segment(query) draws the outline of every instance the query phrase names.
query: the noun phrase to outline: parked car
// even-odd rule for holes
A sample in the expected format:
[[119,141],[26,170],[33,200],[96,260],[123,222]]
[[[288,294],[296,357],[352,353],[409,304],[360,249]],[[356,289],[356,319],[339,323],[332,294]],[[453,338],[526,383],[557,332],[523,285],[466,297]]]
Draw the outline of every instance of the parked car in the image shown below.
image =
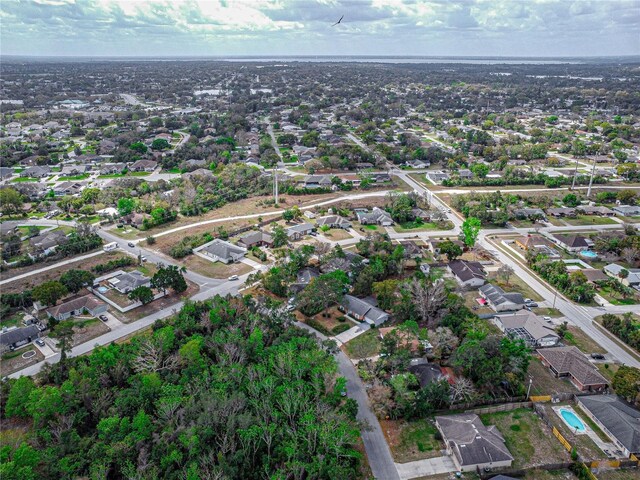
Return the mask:
[[591,356],[591,358],[598,360],[602,360],[606,358],[605,357],[603,354],[599,353],[592,353]]
[[105,315],[100,315],[99,318],[101,320],[104,322],[107,322],[108,321],[108,317]]
[[228,277],[228,281],[234,281],[239,279],[238,275],[233,275]]
[[547,322],[551,323],[552,321],[551,317],[547,316],[544,316],[543,319]]
[[35,340],[36,345],[41,346],[39,347],[44,347],[45,345],[45,343],[43,339],[39,338]]
[[526,302],[525,304],[527,307],[534,308],[538,307],[538,304],[536,302],[530,301],[531,302]]
[[135,244],[132,242],[128,242],[128,247],[133,248],[135,247]]

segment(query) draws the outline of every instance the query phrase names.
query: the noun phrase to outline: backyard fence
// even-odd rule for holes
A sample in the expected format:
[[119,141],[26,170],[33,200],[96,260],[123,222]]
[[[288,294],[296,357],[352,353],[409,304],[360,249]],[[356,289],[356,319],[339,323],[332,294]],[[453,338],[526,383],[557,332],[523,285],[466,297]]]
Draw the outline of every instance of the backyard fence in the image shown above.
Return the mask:
[[511,469],[507,468],[503,469],[495,469],[491,472],[483,472],[479,474],[480,479],[485,480],[495,477],[497,473],[507,476],[517,477],[523,477],[527,475],[530,475],[532,470],[559,471],[569,469],[572,465],[572,463],[564,462],[566,463],[554,463],[539,465],[525,469]]
[[521,408],[533,408],[533,402],[517,402],[515,403],[511,403],[495,405],[472,409],[468,410],[468,412],[478,414],[485,414],[499,412],[505,412],[515,410]]
[[560,442],[565,448],[567,451],[571,452],[572,450],[572,446],[564,437],[556,427],[555,426],[551,429],[554,435]]
[[550,402],[551,400],[551,396],[549,395],[543,395],[539,396],[531,396],[529,397],[531,401],[535,403],[540,402]]

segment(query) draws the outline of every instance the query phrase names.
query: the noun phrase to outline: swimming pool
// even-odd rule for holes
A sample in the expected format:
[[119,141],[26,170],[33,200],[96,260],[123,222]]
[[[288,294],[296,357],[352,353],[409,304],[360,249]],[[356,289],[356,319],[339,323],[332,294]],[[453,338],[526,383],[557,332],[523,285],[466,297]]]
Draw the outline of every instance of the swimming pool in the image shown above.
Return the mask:
[[589,250],[584,250],[579,253],[581,257],[582,256],[588,258],[597,258],[597,253],[594,252]]
[[569,410],[565,409],[560,409],[559,413],[567,425],[571,427],[574,432],[579,433],[585,432],[586,428],[583,422],[579,419],[575,413]]
[[104,293],[108,291],[108,288],[103,286],[99,286],[97,290],[101,293]]

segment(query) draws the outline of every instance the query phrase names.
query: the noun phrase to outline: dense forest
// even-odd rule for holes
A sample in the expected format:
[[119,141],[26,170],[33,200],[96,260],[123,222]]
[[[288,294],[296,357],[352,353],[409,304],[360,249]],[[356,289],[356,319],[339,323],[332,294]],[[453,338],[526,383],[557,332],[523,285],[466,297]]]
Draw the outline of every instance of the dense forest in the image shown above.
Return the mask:
[[217,297],[204,303],[189,303],[172,319],[155,323],[151,331],[133,338],[129,343],[98,348],[90,356],[67,358],[46,368],[35,381],[28,377],[2,382],[3,445],[0,458],[0,477],[4,480],[87,478],[96,479],[345,479],[358,477],[361,454],[353,448],[359,437],[355,402],[344,397],[334,358],[309,334],[292,326],[290,315],[282,308],[248,298]]

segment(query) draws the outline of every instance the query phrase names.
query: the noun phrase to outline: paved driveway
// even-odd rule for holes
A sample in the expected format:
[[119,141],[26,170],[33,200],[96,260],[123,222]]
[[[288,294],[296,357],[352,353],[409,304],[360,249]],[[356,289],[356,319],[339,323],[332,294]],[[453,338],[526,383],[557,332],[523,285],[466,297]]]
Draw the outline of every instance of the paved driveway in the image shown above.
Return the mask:
[[422,477],[457,471],[457,469],[449,456],[442,456],[433,458],[400,464],[399,462],[395,464],[401,480],[407,480],[415,478]]

